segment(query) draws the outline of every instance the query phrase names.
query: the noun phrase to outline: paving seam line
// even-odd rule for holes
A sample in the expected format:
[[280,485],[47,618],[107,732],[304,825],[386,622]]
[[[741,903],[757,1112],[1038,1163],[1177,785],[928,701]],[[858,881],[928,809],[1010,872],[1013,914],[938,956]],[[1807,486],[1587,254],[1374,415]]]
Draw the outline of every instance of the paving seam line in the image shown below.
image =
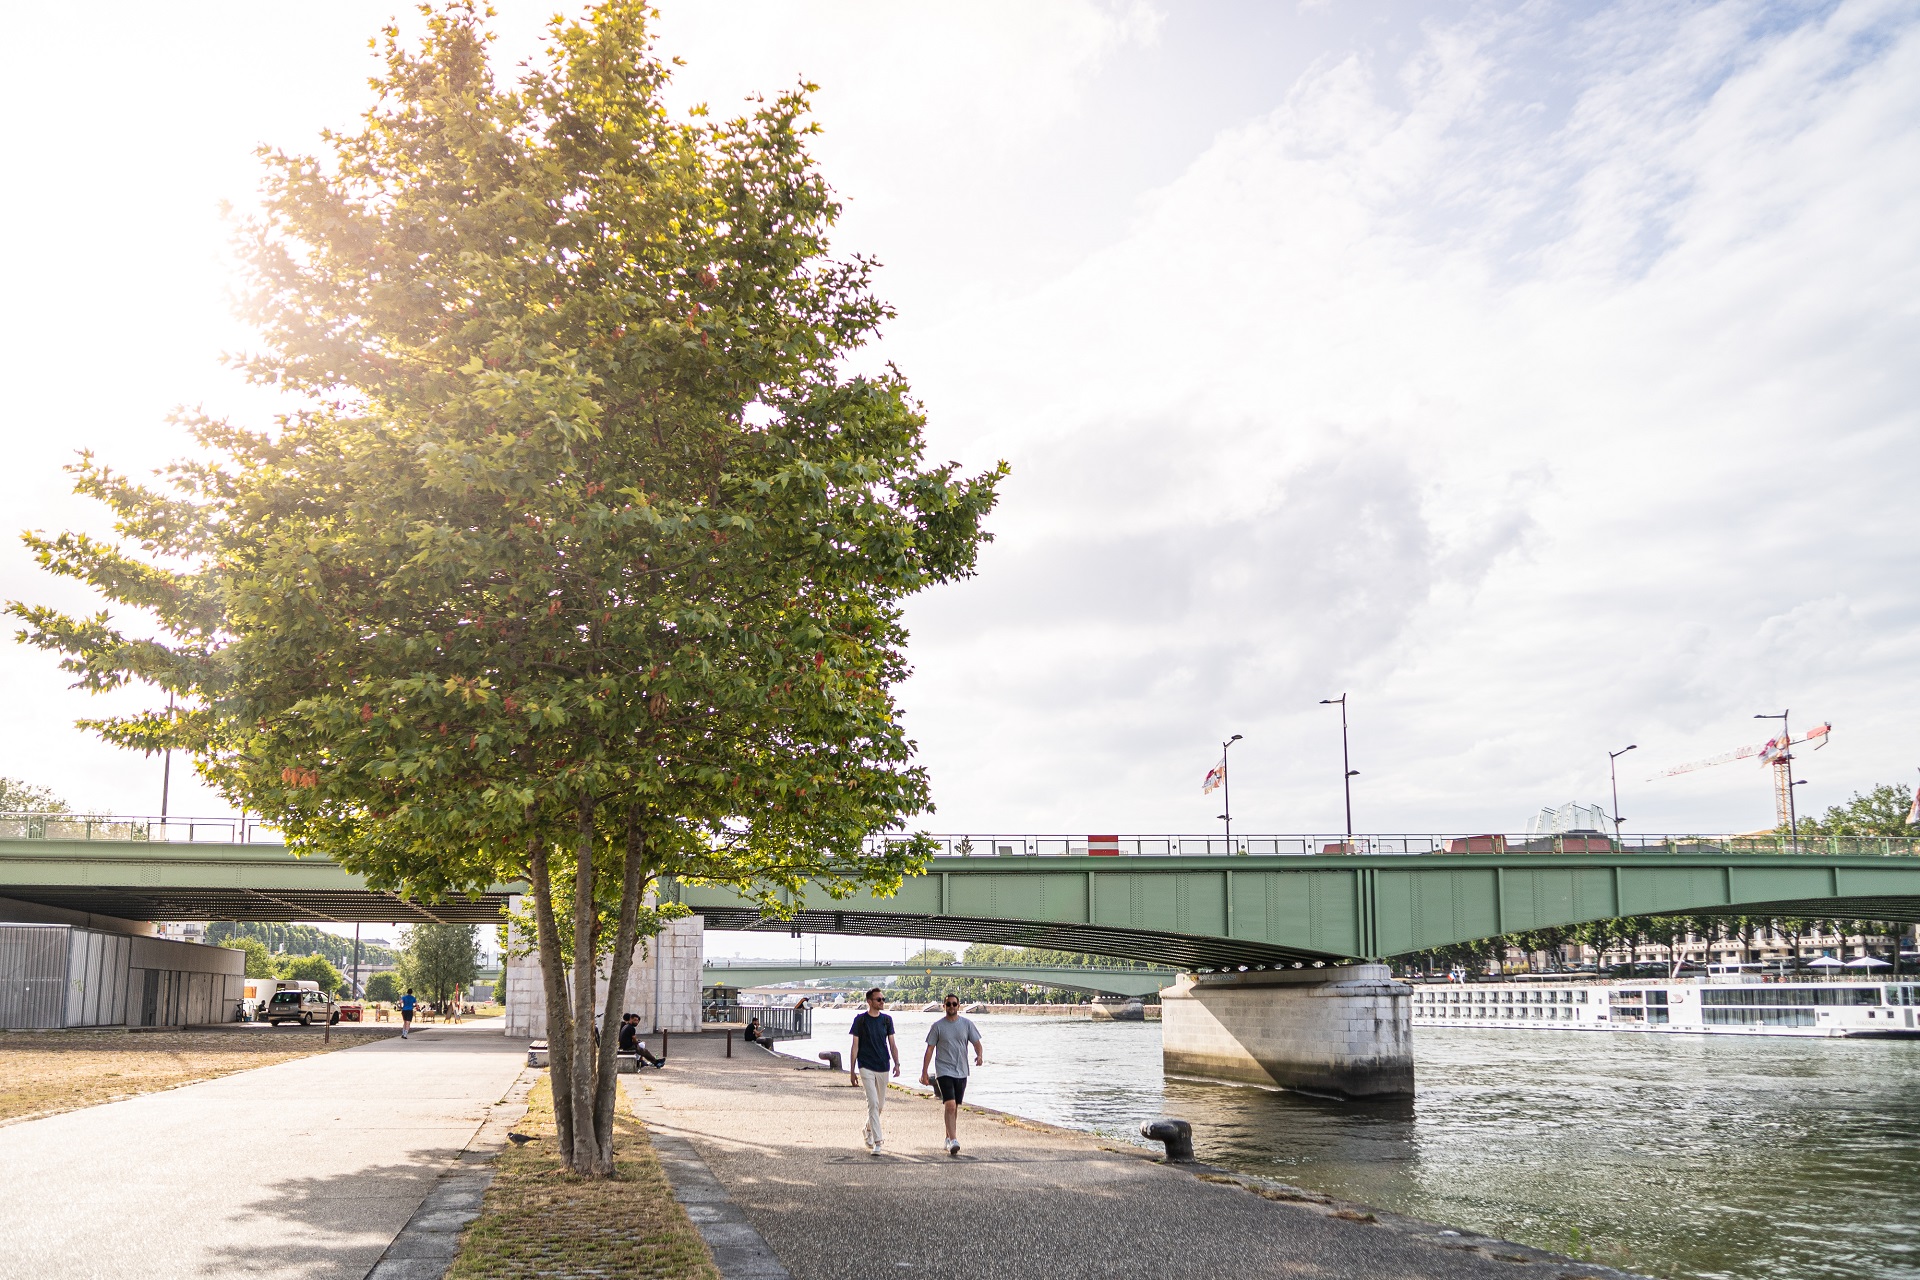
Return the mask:
[[506,1144],[508,1131],[527,1113],[526,1098],[538,1075],[531,1069],[524,1069],[499,1102],[489,1106],[487,1115],[454,1164],[443,1173],[364,1280],[442,1280],[458,1252],[464,1228],[479,1216],[484,1195],[494,1176],[493,1158]]
[[675,1200],[681,1205],[708,1247],[723,1280],[792,1280],[789,1271],[717,1180],[691,1143],[683,1137],[663,1133],[649,1124],[649,1135],[661,1166],[673,1188]]

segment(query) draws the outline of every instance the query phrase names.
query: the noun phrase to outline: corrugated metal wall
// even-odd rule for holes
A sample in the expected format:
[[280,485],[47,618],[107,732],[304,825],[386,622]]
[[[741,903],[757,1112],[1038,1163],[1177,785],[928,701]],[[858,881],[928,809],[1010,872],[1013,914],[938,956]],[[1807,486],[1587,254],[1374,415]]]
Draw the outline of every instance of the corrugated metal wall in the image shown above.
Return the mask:
[[126,1015],[132,940],[127,936],[74,927],[71,932],[66,998],[65,1025],[69,1027],[116,1025],[124,1023]]
[[64,926],[0,924],[0,1027],[15,1029],[59,1028],[65,1024],[67,982],[71,931]]
[[234,1021],[241,996],[244,957],[238,951],[61,925],[0,923],[0,1028],[35,1029],[112,1025],[173,1026]]

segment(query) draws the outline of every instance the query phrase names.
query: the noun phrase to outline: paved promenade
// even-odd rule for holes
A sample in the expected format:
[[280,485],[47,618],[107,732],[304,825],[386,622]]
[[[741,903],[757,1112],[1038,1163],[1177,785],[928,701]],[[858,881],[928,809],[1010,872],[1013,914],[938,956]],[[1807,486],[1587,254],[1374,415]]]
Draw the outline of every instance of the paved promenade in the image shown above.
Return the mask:
[[723,1059],[718,1036],[674,1037],[668,1069],[621,1077],[637,1112],[657,1134],[686,1140],[796,1280],[866,1280],[924,1273],[992,1280],[1110,1280],[1121,1277],[1323,1280],[1522,1280],[1529,1276],[1572,1280],[1620,1273],[1382,1213],[1370,1222],[1360,1207],[1268,1200],[1238,1185],[1206,1181],[1187,1168],[1165,1166],[1118,1144],[996,1116],[962,1113],[962,1158],[944,1155],[939,1106],[926,1096],[894,1092],[886,1110],[888,1155],[874,1159],[860,1145],[865,1103],[843,1073],[804,1069],[735,1042],[733,1060]]
[[473,1137],[524,1067],[524,1041],[507,1040],[493,1022],[420,1030],[407,1042],[396,1038],[0,1129],[0,1276],[58,1280],[148,1280],[235,1276],[298,1280],[362,1280],[432,1187]]

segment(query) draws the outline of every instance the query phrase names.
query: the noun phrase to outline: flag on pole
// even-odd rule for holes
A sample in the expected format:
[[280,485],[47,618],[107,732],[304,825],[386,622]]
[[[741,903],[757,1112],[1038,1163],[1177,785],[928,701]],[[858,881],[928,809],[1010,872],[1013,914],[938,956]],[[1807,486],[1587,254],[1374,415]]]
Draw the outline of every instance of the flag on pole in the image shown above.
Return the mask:
[[1203,787],[1203,794],[1208,794],[1222,786],[1226,777],[1226,762],[1224,754],[1221,761],[1210,769],[1206,775]]

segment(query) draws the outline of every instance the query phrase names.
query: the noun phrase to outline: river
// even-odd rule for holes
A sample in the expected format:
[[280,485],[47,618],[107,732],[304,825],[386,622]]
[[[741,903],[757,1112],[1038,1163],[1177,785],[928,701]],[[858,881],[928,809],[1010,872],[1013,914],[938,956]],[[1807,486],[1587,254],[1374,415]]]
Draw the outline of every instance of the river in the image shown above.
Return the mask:
[[[975,1072],[967,1101],[1045,1121],[1137,1141],[1139,1120],[1163,1113],[1191,1120],[1201,1159],[1377,1206],[1674,1280],[1920,1279],[1920,1042],[1449,1030],[1416,1031],[1417,1098],[1393,1104],[1344,1103],[1275,1091],[1168,1080],[1162,1076],[1159,1025],[1013,1015],[977,1015],[989,1064]],[[846,1047],[850,1010],[819,1010],[816,1039],[781,1046],[799,1057]],[[895,1014],[908,1078],[917,1079],[925,1028],[937,1014]]]

